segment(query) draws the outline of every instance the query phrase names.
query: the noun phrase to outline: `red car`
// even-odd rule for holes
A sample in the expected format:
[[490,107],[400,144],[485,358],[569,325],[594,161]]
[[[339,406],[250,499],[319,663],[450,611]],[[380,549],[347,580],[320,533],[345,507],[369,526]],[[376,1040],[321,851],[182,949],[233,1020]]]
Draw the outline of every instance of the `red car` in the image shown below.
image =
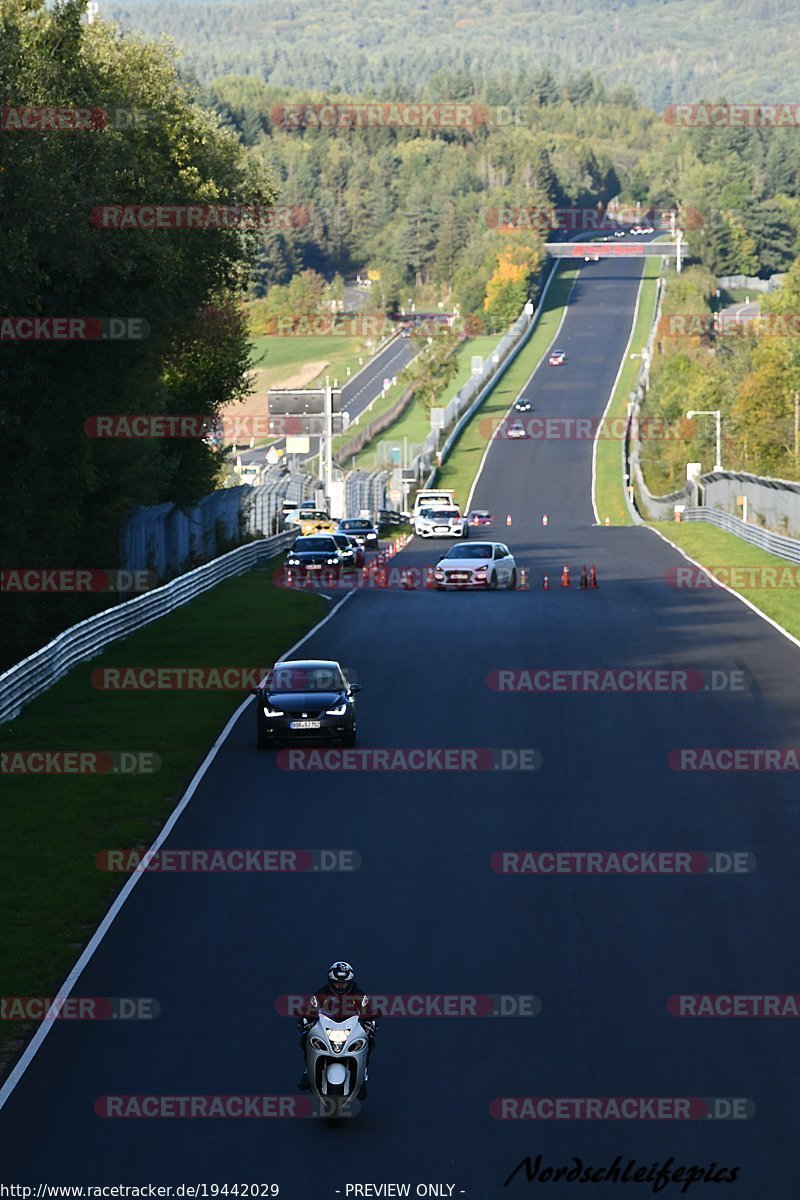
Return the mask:
[[566,353],[562,350],[556,349],[551,352],[547,363],[551,366],[559,366],[564,365],[566,358]]
[[490,526],[493,521],[491,513],[486,510],[474,510],[469,515],[468,522],[474,526]]

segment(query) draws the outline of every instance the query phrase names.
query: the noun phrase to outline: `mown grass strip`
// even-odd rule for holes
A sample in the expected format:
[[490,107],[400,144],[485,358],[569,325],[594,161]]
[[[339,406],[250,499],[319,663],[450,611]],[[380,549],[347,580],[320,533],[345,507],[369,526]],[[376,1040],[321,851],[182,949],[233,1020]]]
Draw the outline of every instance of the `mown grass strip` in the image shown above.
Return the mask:
[[606,414],[605,433],[597,438],[595,474],[595,504],[601,524],[608,515],[612,525],[628,525],[633,523],[625,501],[622,462],[621,438],[615,435],[626,414],[630,393],[634,390],[642,363],[641,358],[630,359],[630,353],[641,354],[647,342],[652,322],[657,282],[661,267],[661,259],[648,257],[645,262],[637,315],[625,353],[624,363]]
[[[0,751],[6,771],[16,750],[150,751],[161,757],[161,768],[154,774],[3,774],[0,855],[4,918],[0,926],[0,995],[53,996],[127,876],[103,873],[94,862],[102,849],[149,846],[218,733],[248,691],[247,681],[241,690],[103,690],[94,685],[103,669],[128,667],[267,668],[327,612],[326,602],[317,594],[285,591],[270,582],[277,559],[246,575],[225,582],[75,668],[13,721],[0,727]],[[0,1019],[0,1065],[10,1058],[32,1026]]]
[[538,324],[529,341],[511,366],[500,379],[461,434],[442,467],[437,473],[435,486],[452,489],[459,503],[465,504],[476,475],[489,438],[499,419],[503,417],[546,351],[558,328],[578,267],[578,265],[561,266],[549,288]]
[[[702,566],[707,573],[725,583],[796,638],[800,638],[800,565],[763,551],[732,534],[704,522],[650,522],[651,526]],[[690,582],[694,577],[682,576]]]

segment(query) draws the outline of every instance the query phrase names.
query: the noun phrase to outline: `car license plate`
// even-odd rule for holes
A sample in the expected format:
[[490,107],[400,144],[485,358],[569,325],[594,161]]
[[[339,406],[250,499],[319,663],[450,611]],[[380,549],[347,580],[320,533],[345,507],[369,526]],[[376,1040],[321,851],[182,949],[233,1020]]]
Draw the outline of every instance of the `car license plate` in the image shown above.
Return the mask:
[[309,571],[321,570],[321,564],[315,563],[309,563],[305,568]]
[[449,575],[450,579],[455,581],[468,580],[469,578],[469,574],[463,572],[457,573],[454,572]]
[[434,528],[434,532],[445,533],[449,532],[449,526],[438,526]]
[[317,720],[296,720],[290,722],[290,729],[317,729],[321,727],[321,722]]

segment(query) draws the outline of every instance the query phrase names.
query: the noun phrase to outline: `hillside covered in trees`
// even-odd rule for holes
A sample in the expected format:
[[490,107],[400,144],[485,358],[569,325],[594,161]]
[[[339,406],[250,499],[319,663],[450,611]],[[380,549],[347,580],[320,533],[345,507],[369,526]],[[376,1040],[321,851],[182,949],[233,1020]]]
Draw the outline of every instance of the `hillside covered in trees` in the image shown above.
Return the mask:
[[309,0],[301,6],[290,0],[114,0],[101,0],[101,12],[155,40],[164,32],[179,46],[185,68],[205,83],[222,74],[246,74],[281,87],[318,88],[401,98],[415,97],[432,81],[445,79],[453,99],[473,92],[475,84],[490,77],[503,79],[513,91],[517,78],[545,65],[566,76],[589,68],[610,91],[625,86],[633,88],[642,101],[659,110],[670,103],[725,95],[734,100],[796,100],[800,92],[800,64],[795,49],[800,37],[800,11],[791,0],[584,0],[558,6],[550,0],[409,0],[398,13],[392,6],[336,0]]

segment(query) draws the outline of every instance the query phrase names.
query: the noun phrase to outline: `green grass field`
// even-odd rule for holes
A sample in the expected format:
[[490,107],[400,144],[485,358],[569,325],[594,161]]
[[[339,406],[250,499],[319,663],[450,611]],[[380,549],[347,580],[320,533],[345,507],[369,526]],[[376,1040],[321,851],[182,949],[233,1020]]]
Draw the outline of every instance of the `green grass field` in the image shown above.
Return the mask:
[[[641,358],[629,358],[631,353],[641,353],[646,344],[652,323],[657,281],[661,266],[661,259],[647,258],[645,264],[637,316],[625,354],[624,362],[606,416],[606,424],[609,434],[616,434],[625,416],[630,393],[634,390],[641,367]],[[601,524],[608,515],[612,525],[632,524],[624,496],[623,483],[621,438],[617,436],[600,436],[596,444],[595,503]]]
[[[161,758],[160,770],[151,774],[3,774],[3,829],[0,852],[4,918],[0,926],[0,992],[5,995],[53,996],[127,876],[102,872],[95,864],[95,855],[105,848],[147,847],[151,843],[217,735],[249,689],[191,691],[101,690],[93,685],[93,674],[104,667],[171,666],[267,668],[325,614],[326,602],[318,595],[285,591],[270,582],[275,562],[222,584],[77,667],[0,730],[0,752],[62,749],[154,752]],[[31,1026],[0,1020],[0,1063],[10,1058]]]
[[549,289],[538,324],[528,343],[511,366],[502,376],[474,417],[465,428],[442,467],[437,473],[435,486],[452,489],[459,503],[465,504],[490,437],[499,420],[503,417],[546,351],[556,333],[578,266],[561,266]]
[[361,338],[332,335],[328,336],[267,336],[255,338],[252,343],[252,354],[255,392],[264,395],[270,387],[286,386],[286,381],[299,374],[312,365],[322,364],[307,380],[294,386],[305,387],[324,386],[325,375],[329,375],[332,383],[335,378],[340,387],[348,380],[347,367],[353,375],[366,364],[374,349],[366,349]]
[[[800,638],[800,566],[765,552],[733,535],[703,522],[655,522],[649,523],[710,573],[730,586],[794,636]],[[738,576],[732,568],[746,568]],[[751,581],[762,586],[747,586]]]

